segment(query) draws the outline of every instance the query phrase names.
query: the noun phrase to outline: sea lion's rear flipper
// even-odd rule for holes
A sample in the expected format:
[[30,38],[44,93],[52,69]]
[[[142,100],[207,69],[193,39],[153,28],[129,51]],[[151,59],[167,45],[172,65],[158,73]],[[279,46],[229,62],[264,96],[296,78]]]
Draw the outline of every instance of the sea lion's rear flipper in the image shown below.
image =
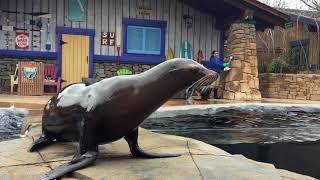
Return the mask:
[[124,137],[127,142],[128,142],[130,150],[133,156],[137,157],[148,158],[159,158],[176,157],[181,155],[179,154],[166,154],[148,153],[143,151],[139,146],[137,140],[138,142],[138,127],[137,129],[132,132],[132,133],[127,136]]
[[79,145],[77,150],[72,160],[68,163],[62,165],[55,169],[54,169],[46,174],[42,179],[43,180],[50,180],[59,178],[65,175],[93,164],[97,158],[98,154],[98,145],[96,139],[95,132],[93,128],[92,120],[89,119],[87,115],[85,119],[84,117],[86,116],[82,116]]
[[43,180],[51,180],[59,178],[67,174],[71,173],[75,171],[91,165],[95,162],[96,158],[97,158],[98,152],[93,151],[89,151],[84,154],[83,154],[75,160],[73,160],[70,162],[62,165],[46,174],[45,176],[40,179]]
[[41,135],[36,141],[34,141],[29,149],[29,152],[32,152],[39,149],[49,145],[53,143],[54,143],[53,139],[45,135]]

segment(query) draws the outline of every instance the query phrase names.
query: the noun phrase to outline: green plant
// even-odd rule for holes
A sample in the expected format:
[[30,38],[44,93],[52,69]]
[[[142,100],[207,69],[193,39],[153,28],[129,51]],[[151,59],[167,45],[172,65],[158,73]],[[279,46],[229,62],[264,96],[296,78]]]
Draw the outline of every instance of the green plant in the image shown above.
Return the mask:
[[283,73],[287,71],[288,71],[288,64],[286,62],[279,58],[276,58],[272,60],[271,64],[268,65],[267,71],[270,73]]

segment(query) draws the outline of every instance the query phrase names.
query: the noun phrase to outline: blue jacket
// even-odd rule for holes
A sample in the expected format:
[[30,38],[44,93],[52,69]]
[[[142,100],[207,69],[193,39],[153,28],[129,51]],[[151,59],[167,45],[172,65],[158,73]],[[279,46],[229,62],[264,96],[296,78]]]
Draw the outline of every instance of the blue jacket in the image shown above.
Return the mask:
[[217,57],[214,57],[210,58],[210,61],[211,69],[218,73],[224,69],[224,64],[223,66],[224,61],[221,59],[215,58]]

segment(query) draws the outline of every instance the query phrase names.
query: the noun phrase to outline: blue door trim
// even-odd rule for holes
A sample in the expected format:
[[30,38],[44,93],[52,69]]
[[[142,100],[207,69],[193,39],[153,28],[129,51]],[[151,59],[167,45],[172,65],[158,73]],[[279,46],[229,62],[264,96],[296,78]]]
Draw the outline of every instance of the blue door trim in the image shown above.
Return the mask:
[[56,32],[58,39],[57,46],[58,44],[57,53],[57,58],[58,74],[61,78],[62,60],[62,34],[81,35],[89,36],[89,77],[93,77],[93,72],[94,72],[93,68],[94,68],[93,62],[94,54],[94,42],[95,30],[93,29],[86,29],[76,28],[60,27],[56,27]]
[[14,50],[0,49],[0,56],[10,57],[19,58],[32,58],[30,59],[37,58],[41,58],[45,60],[48,59],[56,59],[56,52],[37,51],[32,51],[18,50]]

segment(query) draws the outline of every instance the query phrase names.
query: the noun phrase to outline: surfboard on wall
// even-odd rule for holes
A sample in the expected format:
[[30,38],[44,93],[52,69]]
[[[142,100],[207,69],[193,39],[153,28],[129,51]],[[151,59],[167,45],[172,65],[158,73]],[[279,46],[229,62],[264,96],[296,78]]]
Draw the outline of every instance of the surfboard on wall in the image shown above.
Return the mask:
[[187,41],[183,41],[180,46],[180,58],[184,58],[193,59],[192,52],[192,48],[191,44]]
[[203,56],[202,50],[198,50],[197,57],[197,62],[201,64],[202,61],[204,57]]
[[168,50],[166,59],[169,60],[174,58],[174,53],[172,49],[170,47]]

